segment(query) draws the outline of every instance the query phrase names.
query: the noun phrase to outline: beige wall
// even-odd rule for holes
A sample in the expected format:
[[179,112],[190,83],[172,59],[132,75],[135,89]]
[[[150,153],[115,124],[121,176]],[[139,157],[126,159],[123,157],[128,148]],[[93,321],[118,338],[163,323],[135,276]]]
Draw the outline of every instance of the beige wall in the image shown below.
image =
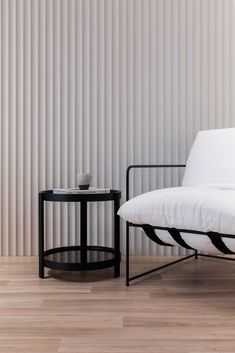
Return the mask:
[[[235,126],[235,0],[61,0],[1,0],[1,88],[0,199],[0,228],[1,234],[0,251],[2,255],[37,254],[37,192],[41,189],[63,186],[74,186],[76,171],[91,170],[94,185],[118,188],[125,190],[125,169],[129,163],[171,163],[185,162],[193,138],[199,129]],[[48,207],[47,230],[50,234],[46,245],[72,244],[76,241],[75,233],[79,231],[78,209],[72,204],[69,209]],[[109,207],[102,205],[98,208],[92,207],[89,227],[92,233],[91,242],[110,245],[109,229],[112,221]],[[163,254],[162,250],[137,234],[132,239],[132,252],[146,254]],[[135,193],[155,187],[156,174],[136,174]],[[157,181],[158,187],[178,184],[180,178],[177,172],[163,175],[160,171]],[[165,254],[172,250],[166,249]]]

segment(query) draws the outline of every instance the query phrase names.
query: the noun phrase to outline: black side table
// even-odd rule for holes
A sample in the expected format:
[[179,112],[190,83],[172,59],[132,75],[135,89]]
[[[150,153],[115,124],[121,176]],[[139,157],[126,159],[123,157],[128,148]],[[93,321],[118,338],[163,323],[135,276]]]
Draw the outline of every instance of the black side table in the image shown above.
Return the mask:
[[[47,190],[39,193],[39,277],[44,279],[44,267],[53,269],[71,271],[101,269],[114,266],[114,273],[115,277],[120,277],[120,261],[121,257],[120,248],[120,220],[117,214],[120,204],[121,192],[118,190],[111,190],[110,193],[94,194],[59,194],[53,193],[53,190]],[[81,206],[80,208],[81,222],[80,245],[61,247],[44,250],[44,201],[55,202],[80,202]],[[102,246],[91,246],[87,245],[87,202],[96,202],[98,201],[113,201],[114,205],[113,209],[114,213],[114,246],[113,248]]]

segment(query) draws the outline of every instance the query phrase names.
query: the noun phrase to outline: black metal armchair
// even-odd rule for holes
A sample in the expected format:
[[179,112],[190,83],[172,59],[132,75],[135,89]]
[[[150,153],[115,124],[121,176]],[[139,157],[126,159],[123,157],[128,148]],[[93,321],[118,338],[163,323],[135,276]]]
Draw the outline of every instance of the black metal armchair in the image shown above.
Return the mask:
[[[130,200],[130,173],[133,169],[156,168],[183,168],[187,165],[175,164],[177,165],[160,165],[131,165],[127,168],[126,175],[126,200],[132,202],[131,204],[127,203],[123,205],[128,209],[127,215],[120,209],[119,213],[126,221],[126,285],[129,286],[130,282],[142,277],[190,258],[196,259],[200,256],[209,257],[218,259],[235,260],[234,258],[199,252],[198,248],[191,245],[187,240],[196,237],[204,236],[209,240],[216,251],[220,253],[230,255],[235,253],[235,229],[233,223],[229,224],[229,228],[223,225],[219,219],[217,223],[210,228],[210,222],[206,230],[200,226],[193,230],[192,227],[184,228],[172,226],[174,222],[168,225],[164,219],[160,225],[157,224],[159,219],[156,218],[156,222],[146,223],[142,221],[134,222],[131,213],[136,198]],[[142,228],[147,237],[159,245],[172,247],[176,243],[184,248],[194,251],[189,255],[161,266],[139,274],[130,277],[129,263],[130,259],[129,254],[130,227],[137,227]],[[231,214],[231,210],[235,209],[235,191],[231,183],[221,184],[219,178],[217,184],[212,183],[208,185],[195,185],[191,186],[187,184],[189,177],[185,175],[186,187],[172,188],[178,192],[186,191],[189,194],[192,189],[199,193],[202,193],[203,200],[210,200],[210,194],[215,198],[224,197],[224,202],[221,202],[221,213],[226,217]],[[205,132],[207,135],[214,135],[214,131],[226,139],[226,135],[231,132],[234,137],[235,129],[225,129],[223,130],[214,130]],[[190,169],[192,169],[192,164],[190,158],[195,160],[195,148],[198,149],[198,139],[201,140],[201,136],[205,138],[205,133],[200,132],[188,161]],[[142,200],[146,200],[144,205],[148,205],[147,200],[147,194],[151,194],[152,200],[161,194],[164,189],[145,194],[140,200],[139,206]],[[158,235],[159,230],[168,232],[168,237]],[[143,213],[144,206],[141,205],[139,214]],[[170,187],[166,192],[166,198],[171,191]],[[223,205],[227,205],[226,200],[231,204],[228,208]],[[160,198],[157,205],[162,202]],[[172,241],[168,241],[170,236]],[[214,230],[218,228],[219,232]],[[144,214],[143,219],[147,216]],[[199,141],[199,145],[203,142]],[[226,232],[227,228],[230,231]],[[206,203],[207,209],[209,207]],[[216,154],[216,150],[213,152]]]

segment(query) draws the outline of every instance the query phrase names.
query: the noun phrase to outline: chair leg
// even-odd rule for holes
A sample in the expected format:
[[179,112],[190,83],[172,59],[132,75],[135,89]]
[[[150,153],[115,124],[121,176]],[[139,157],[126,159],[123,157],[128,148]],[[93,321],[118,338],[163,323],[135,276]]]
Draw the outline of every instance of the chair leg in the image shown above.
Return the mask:
[[210,258],[219,259],[233,261],[235,261],[235,258],[233,258],[222,256],[216,255],[212,255],[206,254],[208,255],[204,254],[199,254],[198,256],[202,257],[206,257]]
[[126,226],[126,285],[128,288],[130,280],[129,279],[129,226],[127,221]]
[[170,262],[166,264],[153,269],[147,271],[136,275],[132,277],[129,277],[129,274],[128,277],[127,286],[129,286],[130,282],[134,280],[138,279],[142,277],[153,273],[163,269],[169,267],[178,263],[186,260],[195,256],[196,255],[192,254],[187,256],[186,256],[174,261]]
[[195,259],[198,259],[198,251],[196,249],[194,255],[195,253]]

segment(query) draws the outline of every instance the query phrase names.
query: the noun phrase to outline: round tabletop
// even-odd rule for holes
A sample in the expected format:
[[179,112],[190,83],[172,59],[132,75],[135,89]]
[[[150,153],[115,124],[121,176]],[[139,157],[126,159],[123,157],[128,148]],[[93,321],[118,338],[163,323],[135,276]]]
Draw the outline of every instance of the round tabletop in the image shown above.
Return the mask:
[[77,202],[108,201],[112,201],[119,200],[121,197],[121,191],[119,190],[110,190],[110,192],[102,193],[84,193],[80,194],[72,193],[54,193],[53,190],[47,190],[39,192],[39,195],[43,201],[62,202]]

